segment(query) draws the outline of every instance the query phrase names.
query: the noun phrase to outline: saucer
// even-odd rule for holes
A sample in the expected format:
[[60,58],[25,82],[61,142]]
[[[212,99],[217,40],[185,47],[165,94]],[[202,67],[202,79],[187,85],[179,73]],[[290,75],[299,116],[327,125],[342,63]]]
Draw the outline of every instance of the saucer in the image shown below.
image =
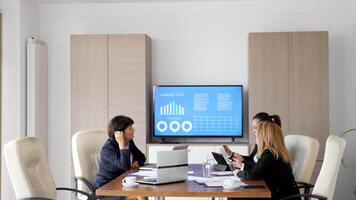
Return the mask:
[[129,184],[123,183],[122,185],[126,188],[131,188],[136,187],[140,184],[139,183]]
[[228,185],[230,186],[226,185],[223,185],[223,188],[227,190],[234,190],[240,187],[240,185],[236,184],[234,185]]

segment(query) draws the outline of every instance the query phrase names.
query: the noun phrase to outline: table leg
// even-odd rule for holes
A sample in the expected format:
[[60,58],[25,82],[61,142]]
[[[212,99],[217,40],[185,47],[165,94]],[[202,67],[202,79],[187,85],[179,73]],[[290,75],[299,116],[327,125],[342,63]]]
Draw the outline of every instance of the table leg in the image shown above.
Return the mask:
[[158,200],[165,200],[165,197],[163,196],[157,196],[153,199]]

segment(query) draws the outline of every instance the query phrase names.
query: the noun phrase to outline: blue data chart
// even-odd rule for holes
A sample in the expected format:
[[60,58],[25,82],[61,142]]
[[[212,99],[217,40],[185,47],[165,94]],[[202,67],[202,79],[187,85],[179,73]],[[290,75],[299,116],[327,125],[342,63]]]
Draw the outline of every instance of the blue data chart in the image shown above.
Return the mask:
[[215,137],[240,137],[243,133],[242,121],[243,111],[243,89],[241,85],[235,86],[154,86],[154,136],[165,137],[179,137],[183,136],[188,137],[200,136]]

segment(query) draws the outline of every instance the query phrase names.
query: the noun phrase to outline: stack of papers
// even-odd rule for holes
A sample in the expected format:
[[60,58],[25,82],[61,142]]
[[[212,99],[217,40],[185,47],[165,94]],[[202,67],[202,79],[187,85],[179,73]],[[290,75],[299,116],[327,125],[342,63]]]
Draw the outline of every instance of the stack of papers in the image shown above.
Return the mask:
[[206,182],[213,181],[211,180],[213,179],[204,177],[192,176],[188,176],[188,180],[190,180],[194,181],[199,184],[205,184]]
[[215,171],[210,173],[213,175],[220,176],[229,176],[233,175],[233,172],[231,171]]
[[188,176],[188,180],[191,180],[199,184],[204,184],[210,187],[218,187],[223,186],[225,180],[230,179],[234,179],[236,182],[240,182],[238,184],[241,186],[245,186],[246,184],[241,182],[241,181],[238,177],[234,176],[215,177],[204,177],[192,176]]

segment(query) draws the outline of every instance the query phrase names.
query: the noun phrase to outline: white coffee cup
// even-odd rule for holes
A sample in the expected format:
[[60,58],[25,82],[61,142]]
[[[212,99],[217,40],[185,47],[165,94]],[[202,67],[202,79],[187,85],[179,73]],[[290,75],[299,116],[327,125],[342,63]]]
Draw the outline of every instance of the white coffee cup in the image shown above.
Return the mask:
[[130,185],[134,185],[136,180],[136,177],[132,176],[128,176],[126,177],[123,179],[122,180],[122,184],[124,185],[128,185],[126,186]]
[[224,186],[228,187],[232,187],[236,186],[236,182],[237,183],[235,179],[226,179],[223,184],[224,184]]

